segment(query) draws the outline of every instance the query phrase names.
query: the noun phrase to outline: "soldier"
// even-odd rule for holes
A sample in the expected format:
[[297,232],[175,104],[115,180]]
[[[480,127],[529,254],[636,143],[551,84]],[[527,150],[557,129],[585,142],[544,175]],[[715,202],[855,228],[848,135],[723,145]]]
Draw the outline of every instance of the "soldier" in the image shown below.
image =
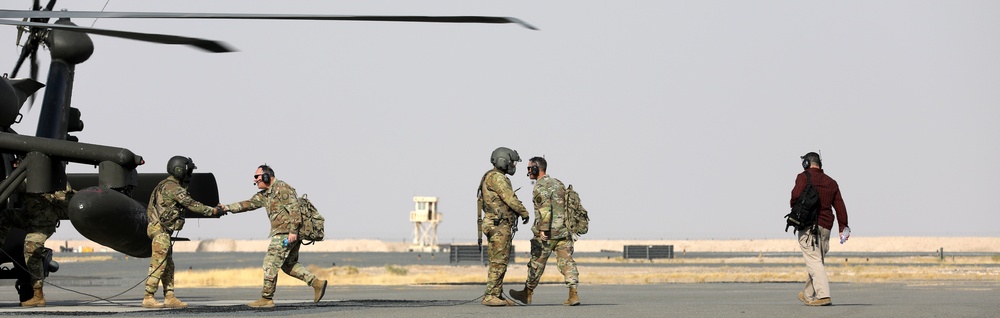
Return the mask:
[[568,217],[565,205],[566,190],[562,182],[546,174],[547,162],[544,158],[535,157],[528,160],[528,177],[536,182],[533,188],[533,201],[535,213],[535,221],[531,229],[534,235],[531,241],[531,256],[528,266],[528,274],[524,289],[520,291],[510,289],[511,297],[525,304],[530,304],[533,290],[537,286],[545,268],[548,257],[555,251],[559,270],[563,274],[565,283],[569,290],[569,295],[564,305],[575,306],[580,304],[577,292],[578,278],[579,274],[575,262],[572,257],[574,239],[565,224]]
[[68,202],[74,192],[67,182],[65,189],[48,193],[24,193],[24,203],[26,215],[26,235],[24,241],[24,254],[26,266],[30,274],[34,292],[33,297],[26,301],[21,303],[21,307],[42,307],[46,306],[43,290],[43,279],[45,274],[43,266],[45,248],[44,243],[55,231],[60,219],[67,215]]
[[504,298],[502,294],[502,286],[508,263],[513,236],[513,231],[516,231],[516,220],[519,215],[523,219],[523,223],[527,224],[529,217],[527,210],[516,196],[509,180],[504,174],[514,175],[516,168],[516,162],[521,161],[516,151],[505,147],[500,147],[493,151],[491,158],[494,168],[485,173],[481,181],[479,191],[479,207],[485,214],[485,218],[479,218],[480,231],[479,240],[482,240],[482,233],[486,234],[488,239],[489,269],[485,295],[482,304],[489,306],[507,306],[514,305],[513,301]]
[[227,205],[221,207],[225,212],[239,213],[265,207],[271,223],[270,235],[271,241],[263,263],[264,274],[262,296],[259,300],[249,303],[248,306],[258,308],[269,308],[274,307],[273,297],[278,276],[278,267],[287,274],[305,282],[314,288],[314,302],[318,302],[325,294],[328,281],[319,279],[298,262],[301,243],[298,239],[298,231],[302,221],[295,189],[283,181],[276,179],[272,168],[265,164],[258,167],[254,175],[254,182],[260,190],[248,200]]
[[[188,304],[177,299],[174,293],[174,277],[175,267],[172,258],[172,246],[170,238],[173,233],[182,229],[185,223],[184,214],[188,210],[208,216],[213,216],[219,214],[219,209],[207,206],[191,198],[187,190],[193,171],[196,167],[190,158],[179,156],[174,156],[167,162],[167,171],[169,176],[158,184],[151,195],[147,210],[148,222],[147,233],[152,241],[152,253],[142,306],[146,308],[186,308]],[[154,295],[161,281],[164,288],[164,302],[160,303],[155,300]]]

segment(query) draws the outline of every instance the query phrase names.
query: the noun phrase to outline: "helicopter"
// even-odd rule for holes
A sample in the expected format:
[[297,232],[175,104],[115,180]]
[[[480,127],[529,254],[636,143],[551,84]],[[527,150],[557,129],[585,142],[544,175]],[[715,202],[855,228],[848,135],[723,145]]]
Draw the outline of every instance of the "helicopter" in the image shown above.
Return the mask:
[[[15,287],[22,302],[32,297],[31,276],[25,270],[23,252],[25,231],[19,228],[24,220],[18,220],[25,207],[20,193],[51,193],[70,184],[75,191],[61,220],[69,220],[77,231],[91,241],[133,257],[145,258],[151,256],[151,241],[146,233],[147,223],[146,206],[155,184],[167,177],[167,173],[138,173],[136,169],[145,163],[145,159],[126,148],[85,142],[70,134],[84,129],[80,108],[71,106],[75,66],[88,60],[95,50],[90,35],[103,36],[162,44],[189,46],[210,53],[223,53],[235,50],[221,41],[166,34],[146,33],[77,26],[71,19],[89,18],[128,19],[275,20],[352,21],[513,24],[534,30],[538,28],[516,18],[488,16],[392,16],[261,14],[151,12],[55,11],[55,0],[42,6],[39,0],[34,0],[30,10],[0,10],[0,25],[14,26],[18,32],[18,43],[24,41],[19,56],[11,73],[3,75],[0,85],[0,169],[4,178],[0,185],[0,221],[13,226],[3,243],[0,264],[13,262],[12,268],[0,268],[0,279],[16,279]],[[188,186],[192,198],[210,207],[219,203],[218,187],[213,173],[194,173]],[[30,108],[36,93],[45,86],[35,136],[18,134],[13,128]],[[51,57],[45,84],[37,81],[38,49],[47,47]],[[83,164],[97,167],[98,173],[66,173],[67,164]],[[52,261],[52,249],[47,249],[43,264],[45,276],[58,270],[59,263]],[[30,75],[26,79],[17,77],[26,63]],[[189,211],[186,218],[207,218]]]

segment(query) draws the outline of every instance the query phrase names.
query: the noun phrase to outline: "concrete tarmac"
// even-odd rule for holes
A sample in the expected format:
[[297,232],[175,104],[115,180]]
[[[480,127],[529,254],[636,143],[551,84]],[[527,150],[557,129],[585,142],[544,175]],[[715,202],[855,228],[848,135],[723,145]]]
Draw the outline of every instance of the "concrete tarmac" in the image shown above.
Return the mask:
[[[802,283],[727,283],[628,285],[586,285],[586,272],[580,276],[585,282],[580,288],[581,306],[569,307],[561,305],[567,296],[567,289],[560,284],[542,284],[536,291],[533,305],[498,308],[482,306],[479,298],[486,284],[456,285],[379,286],[330,286],[324,299],[318,303],[312,303],[312,289],[304,284],[293,286],[279,286],[275,296],[277,307],[272,309],[251,309],[244,304],[259,298],[260,288],[178,288],[176,295],[191,306],[185,310],[145,309],[140,306],[149,260],[117,257],[110,261],[86,262],[65,262],[59,271],[49,276],[45,291],[48,306],[43,308],[20,308],[13,280],[0,280],[0,316],[93,316],[140,317],[157,316],[210,317],[275,316],[315,317],[520,317],[533,316],[550,318],[555,317],[803,317],[1000,317],[1000,282],[940,281],[896,283],[833,283],[832,288],[834,305],[829,307],[807,307],[795,298],[802,287]],[[239,268],[261,266],[262,253],[176,253],[174,258],[179,271],[188,269]],[[377,264],[401,263],[406,255],[374,255],[302,253],[302,263],[362,266],[368,263]],[[523,285],[508,283],[524,279],[509,276],[506,289],[519,288]],[[447,262],[447,260],[424,257],[419,263]],[[112,297],[108,302],[97,297]],[[158,296],[162,302],[162,289]]]
[[[95,301],[91,297],[51,287],[46,288],[48,306],[43,308],[20,308],[13,288],[0,288],[0,316],[109,315],[120,317],[174,316],[185,317],[284,316],[309,317],[524,317],[528,316],[547,317],[803,317],[1000,317],[1000,284],[979,282],[927,282],[915,283],[832,284],[834,306],[824,307],[807,307],[797,300],[796,295],[803,285],[787,283],[736,283],[580,286],[581,306],[569,307],[561,305],[567,295],[564,285],[539,285],[531,305],[495,308],[481,305],[478,296],[485,288],[481,285],[359,286],[331,286],[320,303],[311,302],[312,290],[306,286],[280,286],[275,296],[277,307],[272,309],[251,309],[244,304],[260,297],[258,288],[190,288],[176,290],[177,296],[191,305],[186,309],[145,309],[140,307],[141,287],[111,301]],[[121,292],[120,286],[94,286],[86,288],[78,287],[74,289],[97,295],[109,295]]]

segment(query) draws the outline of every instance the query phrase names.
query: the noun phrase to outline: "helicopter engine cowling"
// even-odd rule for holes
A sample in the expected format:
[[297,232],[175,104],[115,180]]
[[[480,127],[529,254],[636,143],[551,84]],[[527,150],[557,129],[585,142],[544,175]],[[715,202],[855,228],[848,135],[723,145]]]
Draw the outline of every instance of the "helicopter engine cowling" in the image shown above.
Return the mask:
[[28,79],[10,79],[4,78],[0,80],[0,128],[8,128],[18,120],[19,113],[20,109],[29,96],[45,85],[36,81]]
[[151,256],[151,241],[146,232],[148,221],[145,206],[122,193],[111,189],[100,187],[90,187],[78,191],[69,202],[68,211],[69,219],[80,234],[97,243],[111,248],[119,252],[135,257],[145,258]]

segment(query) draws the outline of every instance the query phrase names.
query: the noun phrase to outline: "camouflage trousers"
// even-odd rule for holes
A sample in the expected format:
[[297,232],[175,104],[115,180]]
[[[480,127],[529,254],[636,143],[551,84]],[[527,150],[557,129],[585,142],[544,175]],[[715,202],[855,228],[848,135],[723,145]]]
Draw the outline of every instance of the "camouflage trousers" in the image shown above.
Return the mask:
[[174,278],[175,266],[172,257],[172,248],[170,238],[170,234],[159,230],[159,226],[155,226],[157,232],[152,233],[152,255],[150,261],[148,276],[145,286],[145,292],[149,294],[154,294],[161,282],[164,288],[164,294],[174,290]]
[[309,272],[305,267],[298,263],[301,240],[288,243],[288,246],[283,246],[283,241],[288,238],[288,234],[275,234],[271,239],[263,264],[264,276],[263,283],[262,298],[272,299],[276,288],[278,276],[278,267],[287,274],[309,284],[317,277]]
[[24,256],[27,269],[32,276],[32,282],[33,288],[41,288],[45,274],[43,266],[45,250],[44,242],[54,233],[60,217],[60,213],[65,214],[66,203],[64,191],[62,196],[50,193],[42,194],[25,194],[24,200],[27,222],[26,234],[24,244]]
[[534,289],[538,284],[544,272],[547,261],[552,252],[556,252],[558,268],[563,275],[566,286],[570,288],[576,288],[579,282],[579,275],[576,264],[572,257],[574,249],[572,237],[562,239],[550,239],[545,241],[541,241],[536,239],[531,239],[531,256],[528,266],[528,274],[526,282],[527,288]]
[[42,288],[43,282],[45,275],[43,264],[45,257],[45,248],[44,244],[49,237],[55,232],[55,226],[43,228],[35,228],[26,234],[24,242],[24,254],[26,266],[32,277],[31,279],[33,288]]
[[485,294],[488,296],[500,297],[503,291],[503,281],[507,270],[512,241],[512,233],[511,226],[505,222],[498,225],[488,224],[484,224],[484,232],[487,235],[489,243],[488,248],[489,261],[488,272],[488,277]]

